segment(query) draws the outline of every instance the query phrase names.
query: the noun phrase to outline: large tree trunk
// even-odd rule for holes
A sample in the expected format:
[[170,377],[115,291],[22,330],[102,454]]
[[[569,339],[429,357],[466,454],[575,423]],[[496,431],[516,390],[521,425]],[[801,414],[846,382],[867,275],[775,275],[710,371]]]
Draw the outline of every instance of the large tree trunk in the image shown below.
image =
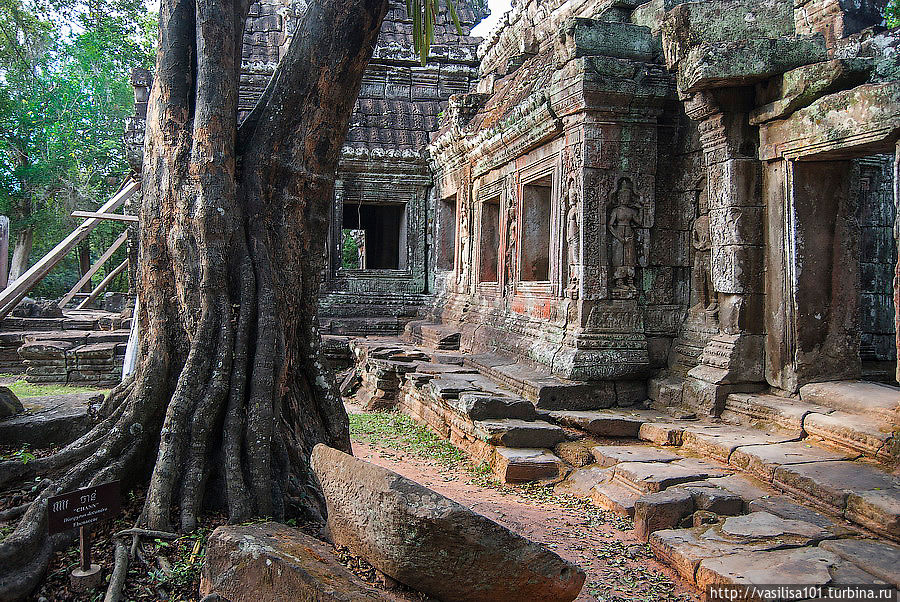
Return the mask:
[[29,260],[33,245],[33,239],[34,231],[33,226],[29,226],[19,229],[16,235],[13,253],[9,270],[9,275],[8,282],[11,284],[25,272],[29,266]]
[[111,393],[101,411],[102,421],[90,432],[54,456],[22,463],[0,463],[0,487],[12,479],[50,473],[54,480],[25,511],[15,531],[0,544],[0,599],[14,598],[32,589],[59,539],[46,539],[46,498],[58,492],[119,478],[131,483],[152,472],[141,522],[154,530],[193,529],[206,500],[221,500],[232,522],[258,516],[302,515],[321,519],[325,506],[307,462],[312,448],[319,441],[349,451],[348,420],[321,351],[316,312],[327,216],[333,192],[334,174],[356,96],[387,7],[387,0],[314,0],[259,105],[238,129],[237,107],[242,31],[249,0],[163,0],[160,12],[160,48],[148,115],[144,157],[139,286],[142,334],[137,372]]

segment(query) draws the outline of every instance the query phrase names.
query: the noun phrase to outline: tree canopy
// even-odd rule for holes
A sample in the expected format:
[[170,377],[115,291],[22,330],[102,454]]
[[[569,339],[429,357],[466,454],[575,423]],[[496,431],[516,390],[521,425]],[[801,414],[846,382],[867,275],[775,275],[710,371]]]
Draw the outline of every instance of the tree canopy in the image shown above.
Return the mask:
[[[152,67],[156,20],[143,6],[143,0],[97,0],[86,4],[78,0],[55,1],[51,4],[38,4],[23,0],[0,0],[0,212],[10,216],[12,233],[32,228],[36,239],[34,254],[38,256],[55,244],[73,226],[67,215],[74,209],[93,209],[115,190],[130,170],[123,151],[123,136],[126,118],[133,112],[133,92],[128,78],[132,67]],[[71,258],[68,270],[42,285],[37,294],[59,295],[76,281],[75,260]],[[97,247],[110,243],[120,225],[104,224],[93,237]]]

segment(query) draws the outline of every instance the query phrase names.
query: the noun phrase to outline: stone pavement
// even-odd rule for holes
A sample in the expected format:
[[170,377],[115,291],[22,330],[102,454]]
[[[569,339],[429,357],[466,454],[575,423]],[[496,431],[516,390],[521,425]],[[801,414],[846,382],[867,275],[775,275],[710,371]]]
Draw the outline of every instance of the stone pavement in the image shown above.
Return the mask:
[[690,408],[650,405],[631,384],[617,392],[615,383],[582,383],[566,380],[499,355],[470,355],[382,338],[350,341],[362,383],[357,399],[370,408],[396,408],[427,425],[478,461],[486,462],[504,482],[546,481],[559,491],[591,499],[593,504],[634,518],[636,533],[649,542],[655,554],[699,586],[727,583],[889,583],[900,586],[900,530],[900,479],[896,475],[897,447],[895,435],[900,394],[895,388],[869,383],[826,383],[806,386],[798,399],[764,394],[731,394],[720,419],[697,420]]

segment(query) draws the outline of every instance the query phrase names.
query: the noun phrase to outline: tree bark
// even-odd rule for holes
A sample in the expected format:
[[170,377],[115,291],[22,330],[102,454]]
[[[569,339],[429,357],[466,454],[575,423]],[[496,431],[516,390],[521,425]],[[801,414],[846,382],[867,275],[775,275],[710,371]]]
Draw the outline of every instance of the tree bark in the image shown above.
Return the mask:
[[10,266],[8,282],[12,283],[28,269],[30,256],[33,245],[33,238],[34,230],[32,226],[28,226],[19,230],[16,234],[14,249]]
[[240,128],[236,120],[242,34],[249,0],[163,0],[160,10],[160,46],[147,120],[141,209],[139,286],[142,332],[140,360],[135,374],[111,392],[101,411],[102,419],[90,432],[55,455],[21,464],[0,463],[0,485],[37,474],[52,475],[11,534],[0,545],[0,601],[26,593],[35,586],[52,550],[63,541],[46,539],[46,499],[58,492],[118,478],[130,484],[150,477],[140,524],[155,530],[192,530],[209,500],[219,500],[233,522],[256,516],[323,518],[325,504],[307,463],[312,447],[319,442],[350,451],[348,419],[322,353],[316,312],[328,212],[333,194],[335,170],[359,87],[387,8],[387,0],[319,0],[312,3],[260,102]]

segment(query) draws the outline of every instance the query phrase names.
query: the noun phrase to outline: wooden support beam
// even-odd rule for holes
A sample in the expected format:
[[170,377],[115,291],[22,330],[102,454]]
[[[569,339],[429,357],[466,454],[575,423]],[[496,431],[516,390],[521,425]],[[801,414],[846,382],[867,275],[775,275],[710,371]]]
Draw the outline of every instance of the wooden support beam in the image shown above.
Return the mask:
[[71,214],[72,217],[81,218],[92,218],[104,220],[110,220],[136,223],[140,220],[138,216],[110,213],[93,212],[83,211],[73,211]]
[[90,268],[82,277],[78,282],[62,299],[57,306],[64,308],[66,304],[74,298],[84,285],[87,284],[100,268],[119,248],[128,238],[128,233],[126,229],[116,240],[104,253]]
[[94,301],[100,294],[112,281],[118,275],[128,266],[128,259],[126,259],[103,279],[87,298],[78,305],[76,309],[81,310]]
[[[97,218],[89,218],[80,225],[46,255],[0,293],[0,320],[6,317],[12,310],[40,280],[44,278],[66,254],[88,235],[102,221]],[[115,195],[100,208],[99,213],[108,213],[114,211],[140,188],[140,181],[130,181]]]

